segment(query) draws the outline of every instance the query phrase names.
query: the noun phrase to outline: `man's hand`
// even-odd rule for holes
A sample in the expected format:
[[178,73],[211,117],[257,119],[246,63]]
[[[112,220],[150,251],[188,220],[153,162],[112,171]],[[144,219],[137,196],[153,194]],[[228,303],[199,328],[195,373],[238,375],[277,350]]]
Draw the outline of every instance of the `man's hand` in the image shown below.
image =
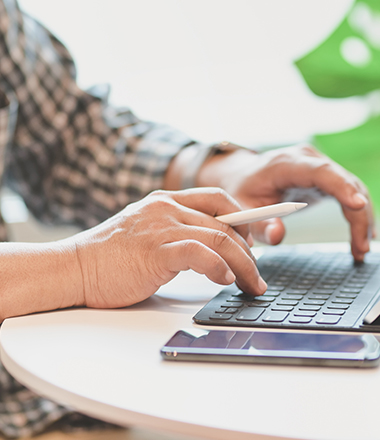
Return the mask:
[[249,239],[249,229],[246,225],[234,228],[215,220],[215,216],[240,210],[238,203],[220,189],[209,188],[173,192],[157,191],[138,202],[129,205],[121,212],[99,225],[73,237],[83,278],[83,304],[92,307],[123,307],[144,300],[157,291],[159,287],[174,278],[179,271],[190,269],[205,275],[213,281],[222,284],[229,284],[236,280],[240,287],[245,291],[256,295],[264,293],[266,285],[259,274],[248,244],[245,239]]
[[[367,189],[360,180],[336,163],[309,145],[283,148],[257,154],[242,149],[227,155],[215,156],[203,165],[198,176],[197,184],[204,186],[210,185],[222,187],[237,200],[245,208],[262,206],[277,203],[283,201],[289,191],[296,188],[310,189],[315,188],[326,194],[335,197],[341,205],[344,214],[350,225],[351,231],[351,247],[354,258],[359,261],[363,260],[365,253],[369,251],[369,240],[375,237],[373,213]],[[286,231],[280,218],[251,224],[252,234],[260,241],[270,244],[278,244],[283,238]]]

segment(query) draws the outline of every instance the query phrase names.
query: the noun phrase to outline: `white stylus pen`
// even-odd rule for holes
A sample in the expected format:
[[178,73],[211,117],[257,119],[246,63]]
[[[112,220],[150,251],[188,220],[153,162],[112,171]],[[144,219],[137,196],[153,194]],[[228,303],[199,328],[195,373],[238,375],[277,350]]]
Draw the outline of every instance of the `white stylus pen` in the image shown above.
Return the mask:
[[232,226],[236,226],[264,220],[272,218],[281,217],[288,215],[302,209],[308,205],[307,203],[299,203],[286,202],[277,204],[261,207],[232,213],[215,217],[219,221],[228,224]]

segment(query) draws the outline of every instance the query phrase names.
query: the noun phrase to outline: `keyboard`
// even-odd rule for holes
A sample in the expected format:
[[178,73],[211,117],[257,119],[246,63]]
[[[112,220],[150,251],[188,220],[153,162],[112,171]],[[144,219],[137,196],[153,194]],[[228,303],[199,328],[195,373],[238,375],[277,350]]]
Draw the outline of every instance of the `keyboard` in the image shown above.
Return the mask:
[[320,252],[313,250],[312,246],[303,246],[269,248],[258,260],[257,267],[269,287],[264,295],[255,297],[243,292],[234,284],[226,288],[206,304],[193,318],[195,323],[202,325],[245,327],[259,327],[349,331],[380,332],[380,318],[370,325],[364,323],[364,317],[377,301],[380,294],[380,253],[368,253],[364,263],[356,263],[350,254],[342,252]]

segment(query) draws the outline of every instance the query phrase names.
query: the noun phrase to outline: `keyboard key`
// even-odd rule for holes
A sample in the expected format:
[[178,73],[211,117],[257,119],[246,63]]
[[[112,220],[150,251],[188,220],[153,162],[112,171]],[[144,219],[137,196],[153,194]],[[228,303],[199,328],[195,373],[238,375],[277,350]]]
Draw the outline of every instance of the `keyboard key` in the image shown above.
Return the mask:
[[226,303],[222,304],[221,307],[230,307],[239,308],[243,306],[243,301],[239,302],[228,300],[227,299]]
[[236,308],[230,308],[232,307],[225,309],[225,312],[223,313],[233,314],[235,313],[240,309]]
[[276,298],[277,297],[268,296],[262,297],[264,296],[258,296],[254,297],[254,302],[273,302]]
[[324,279],[320,278],[318,282],[319,282],[319,285],[339,284],[341,284],[346,277],[341,275],[337,275],[336,277],[328,277]]
[[289,318],[289,322],[292,323],[306,324],[311,322],[312,321],[312,317],[302,316],[291,316],[293,317]]
[[232,316],[232,314],[218,314],[216,313],[215,315],[211,315],[209,318],[212,320],[229,320]]
[[269,306],[270,304],[269,302],[255,301],[245,304],[249,308],[265,308]]
[[321,284],[315,287],[318,289],[322,289],[322,290],[326,289],[327,290],[331,290],[336,288],[339,287],[339,283],[334,283],[336,284]]
[[301,295],[285,295],[281,298],[284,300],[292,300],[299,301],[303,299],[303,296]]
[[312,317],[316,316],[317,312],[313,311],[306,311],[296,310],[298,311],[294,312],[294,316],[303,316]]
[[322,300],[310,300],[306,299],[303,304],[306,305],[313,305],[320,306],[324,305],[326,301]]
[[286,319],[289,314],[288,312],[278,311],[270,311],[262,320],[265,322],[282,322]]
[[305,289],[309,290],[312,286],[315,283],[310,283],[312,284],[294,284],[290,286],[290,289],[297,290],[305,290]]
[[320,306],[314,305],[304,305],[304,304],[299,307],[299,310],[304,311],[318,311],[322,308]]
[[296,306],[298,303],[298,301],[285,300],[281,300],[276,302],[276,305],[287,306]]
[[287,289],[285,293],[285,294],[290,295],[304,295],[308,293],[308,290],[302,289]]
[[346,304],[329,304],[327,307],[327,309],[336,309],[347,310],[350,306]]
[[349,282],[344,284],[344,287],[349,288],[358,288],[362,289],[367,283],[353,283]]
[[359,294],[345,293],[341,293],[337,295],[336,294],[336,298],[346,298],[355,299],[358,295]]
[[322,289],[318,288],[316,289],[312,289],[312,292],[315,294],[319,294],[328,295],[333,294],[335,290],[329,289]]
[[234,299],[232,298],[243,299],[249,298],[253,295],[250,295],[241,291],[231,294],[232,300]]
[[265,311],[261,308],[248,308],[244,310],[240,312],[240,313],[236,318],[237,321],[256,321],[264,312]]
[[357,288],[342,288],[341,287],[340,292],[345,293],[357,293],[357,294],[361,292],[361,289]]
[[271,283],[275,282],[279,282],[279,284],[285,284],[292,280],[292,277],[288,276],[285,276],[281,275],[271,279]]
[[340,282],[336,280],[332,281],[333,280],[323,280],[321,284],[318,286],[323,286],[330,289],[338,287],[340,284]]
[[325,315],[344,315],[346,311],[345,310],[337,309],[328,309],[321,312]]
[[329,299],[331,297],[328,295],[313,295],[306,298],[309,300],[323,300],[325,301]]
[[262,296],[266,297],[270,296],[271,297],[277,297],[281,294],[280,293],[279,291],[266,291]]
[[267,290],[281,291],[285,290],[285,286],[274,285],[268,284],[267,286]]
[[332,304],[352,304],[354,300],[352,299],[341,298],[337,298],[332,300]]
[[330,315],[324,315],[321,317],[316,319],[316,323],[319,324],[324,324],[333,325],[338,323],[341,318],[340,316]]
[[272,311],[287,311],[289,312],[293,310],[294,308],[293,306],[285,305],[273,305],[271,308]]
[[359,282],[359,283],[363,282],[367,282],[371,275],[364,274],[362,275],[357,275],[350,278],[350,281],[355,282]]
[[226,300],[227,303],[239,303],[243,305],[248,302],[253,301],[256,297],[252,295],[246,294],[242,294],[238,296],[232,296],[231,298],[227,299]]
[[286,282],[284,283],[283,281],[272,280],[271,279],[270,284],[274,286],[278,286],[283,287],[285,283],[286,285],[287,284]]
[[340,283],[341,282],[345,279],[345,277],[340,275],[330,275],[330,276],[325,278],[322,282],[324,284],[328,284],[330,282],[336,283],[336,282]]

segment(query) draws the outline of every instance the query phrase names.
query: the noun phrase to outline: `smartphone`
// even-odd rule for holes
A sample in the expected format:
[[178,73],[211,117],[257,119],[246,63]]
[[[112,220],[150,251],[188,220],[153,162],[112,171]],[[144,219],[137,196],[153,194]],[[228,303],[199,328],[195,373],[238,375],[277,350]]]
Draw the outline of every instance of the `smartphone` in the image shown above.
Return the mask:
[[165,360],[223,362],[267,364],[296,365],[332,366],[341,367],[373,367],[380,364],[380,345],[377,339],[371,334],[358,335],[342,334],[320,334],[309,332],[300,333],[296,332],[248,331],[234,331],[206,330],[194,328],[177,331],[173,337],[161,348],[161,355]]

